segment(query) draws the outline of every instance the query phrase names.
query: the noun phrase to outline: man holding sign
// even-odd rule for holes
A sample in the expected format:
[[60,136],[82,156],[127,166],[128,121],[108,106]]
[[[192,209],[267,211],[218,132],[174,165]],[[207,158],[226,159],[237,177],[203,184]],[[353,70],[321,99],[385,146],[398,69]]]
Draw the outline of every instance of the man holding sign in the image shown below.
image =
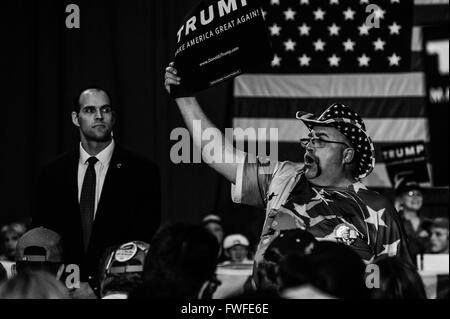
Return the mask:
[[[329,240],[343,243],[353,248],[367,263],[380,256],[400,256],[410,262],[405,234],[396,211],[391,202],[377,193],[367,189],[360,181],[371,173],[375,165],[374,146],[366,131],[365,124],[359,115],[347,106],[333,103],[318,119],[311,114],[297,114],[297,119],[303,122],[311,132],[306,136],[299,136],[302,145],[305,149],[304,163],[269,161],[236,149],[224,136],[211,142],[194,138],[195,147],[200,149],[204,160],[233,184],[232,196],[235,202],[262,208],[266,211],[266,219],[255,257],[255,271],[264,259],[264,254],[268,246],[283,230],[300,228],[308,231],[319,240]],[[189,58],[180,58],[185,52],[182,43],[177,52],[175,60],[166,70],[165,79],[166,90],[174,97],[191,135],[202,135],[205,130],[214,127],[202,110],[193,94],[228,78],[246,71],[246,63],[257,66],[247,58],[261,55],[258,47],[265,44],[262,30],[253,34],[252,47],[246,47],[244,56],[235,55],[232,60],[217,58],[204,59],[214,50],[211,41],[215,40],[215,46],[230,49],[227,38],[218,38],[237,30],[238,22],[219,22],[218,34],[208,33],[208,28],[198,29],[200,25],[208,26],[207,11],[210,18],[217,11],[219,18],[239,19],[240,25],[249,27],[252,20],[257,22],[258,14],[253,19],[249,5],[250,1],[228,0],[227,11],[223,7],[226,1],[211,1],[211,6],[188,19],[177,35],[179,43],[183,42],[183,36],[197,37],[188,46],[197,48],[196,56],[187,54]],[[198,68],[205,65],[215,65],[210,74]],[[222,76],[218,82],[214,80],[223,73],[219,68],[227,71],[229,76]],[[211,149],[211,143],[215,154],[203,150]],[[238,10],[250,10],[243,15]],[[243,52],[244,48],[238,45],[240,49],[234,52]]]
[[[266,210],[266,220],[255,257],[255,268],[264,258],[264,252],[282,230],[300,228],[304,229],[311,233],[319,240],[328,240],[341,242],[353,248],[368,263],[381,256],[399,256],[411,263],[407,246],[406,237],[397,213],[391,202],[379,194],[367,189],[359,180],[371,173],[375,163],[373,143],[366,132],[364,123],[357,113],[341,103],[330,106],[319,118],[312,118],[310,114],[296,117],[310,129],[309,135],[301,138],[301,146],[306,149],[304,160],[305,164],[288,162],[271,162],[237,150],[222,134],[222,140],[213,140],[215,150],[220,149],[222,153],[217,158],[234,158],[235,162],[217,162],[209,152],[202,152],[204,160],[233,184],[233,201],[262,208]],[[200,121],[202,134],[205,129],[214,127],[202,110],[195,97],[176,98],[177,104],[189,130],[193,134],[194,121]],[[166,89],[170,92],[172,88],[180,85],[184,81],[179,77],[174,62],[166,69],[165,80]],[[195,146],[203,150],[207,142],[194,139]]]

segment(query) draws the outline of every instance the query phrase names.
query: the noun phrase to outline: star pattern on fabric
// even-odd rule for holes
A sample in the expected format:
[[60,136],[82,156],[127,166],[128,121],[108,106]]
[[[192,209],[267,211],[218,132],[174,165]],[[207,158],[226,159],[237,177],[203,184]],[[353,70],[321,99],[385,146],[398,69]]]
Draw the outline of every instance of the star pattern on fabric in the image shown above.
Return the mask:
[[281,58],[279,56],[275,55],[271,63],[272,67],[276,67],[277,66],[279,67],[281,63]]
[[295,16],[297,13],[297,12],[292,10],[292,8],[287,8],[289,9],[284,12],[285,18],[286,21],[291,20],[295,20]]
[[302,25],[298,27],[298,31],[299,30],[301,36],[306,36],[310,34],[311,27],[310,27],[305,23],[302,24]]
[[370,206],[366,206],[370,216],[366,219],[364,221],[370,224],[374,225],[377,230],[380,226],[387,227],[387,226],[382,218],[383,215],[385,211],[385,208],[382,209],[377,211],[372,209]]
[[322,215],[324,216],[311,217],[309,221],[309,227],[313,227],[318,224],[325,220],[332,220],[337,218],[337,216],[335,215]]
[[358,26],[359,32],[359,33],[361,36],[364,35],[369,35],[369,31],[371,28],[365,24],[362,24],[359,28]]
[[334,23],[332,25],[328,27],[330,37],[331,36],[338,36],[339,34],[339,32],[341,28]]
[[284,43],[286,52],[287,51],[293,51],[295,50],[296,42],[291,39],[289,39],[285,42]]
[[346,11],[343,12],[345,19],[346,20],[354,20],[354,15],[355,17],[356,12],[349,7]]
[[384,48],[386,44],[387,43],[380,38],[378,38],[377,41],[373,42],[373,44],[375,48],[376,51],[381,50],[381,51],[385,49]]
[[299,56],[299,61],[301,66],[308,66],[310,64],[311,58],[305,54],[303,54],[300,58]]
[[[275,63],[268,67],[275,72],[283,72],[290,73],[294,71],[310,74],[337,73],[380,72],[404,71],[408,64],[410,52],[405,46],[403,39],[409,37],[408,32],[399,32],[403,30],[409,30],[411,24],[407,18],[398,16],[401,12],[403,15],[410,6],[403,3],[399,4],[387,3],[382,6],[378,5],[371,11],[372,18],[383,23],[374,25],[366,19],[370,13],[366,11],[367,5],[372,3],[368,0],[364,3],[348,1],[330,0],[313,1],[309,0],[283,1],[279,0],[262,0],[262,7],[266,9],[268,14],[266,21],[274,52],[284,61],[279,65]],[[298,59],[303,53],[314,59],[308,62],[298,63]],[[393,51],[405,62],[400,64],[395,58],[387,59]],[[311,41],[301,42],[299,38],[310,37]],[[297,45],[292,45],[287,39],[291,40]]]
[[398,240],[394,242],[391,244],[383,245],[384,249],[379,255],[379,256],[383,255],[387,255],[391,257],[398,255],[397,254],[399,245],[401,241],[399,238]]
[[399,25],[395,22],[393,22],[393,24],[389,26],[391,36],[392,35],[398,35],[400,34],[401,26]]
[[362,55],[362,56],[358,58],[360,68],[361,67],[368,67],[370,62],[371,58],[369,57],[365,54]]
[[401,59],[401,57],[394,53],[393,55],[388,57],[390,67],[391,66],[399,66]]
[[[305,229],[306,228],[306,224],[304,220],[300,218],[296,214],[300,214],[300,213],[284,207],[280,207],[278,210],[278,214],[281,214],[289,218],[289,221],[287,225],[286,222],[281,222],[281,220],[279,219],[272,222],[269,226],[269,228],[280,230],[282,229],[297,228]],[[305,211],[306,216],[302,216],[307,218],[306,210]]]
[[309,216],[306,212],[306,204],[300,205],[299,205],[295,203],[294,204],[294,208],[296,212],[300,215],[304,217],[309,218]]
[[319,191],[315,188],[314,187],[312,188],[316,194],[316,196],[310,200],[313,201],[321,201],[328,205],[328,203],[334,202],[332,200],[328,199],[324,196],[324,191],[323,189]]
[[360,189],[367,190],[367,188],[363,183],[359,182],[354,184],[353,185],[354,189],[356,193],[358,193]]
[[324,46],[325,48],[326,43],[320,39],[319,39],[313,43],[314,46],[316,51],[324,51]]
[[294,208],[297,213],[302,216],[306,218],[308,221],[307,223],[308,227],[313,227],[318,224],[325,220],[330,220],[335,219],[338,217],[335,215],[320,215],[316,217],[312,217],[308,214],[306,208],[308,207],[305,205],[299,205],[294,203]]
[[346,39],[348,40],[344,42],[343,43],[345,49],[345,51],[354,51],[354,48],[356,43],[349,38],[350,39]]
[[326,12],[324,11],[320,8],[317,9],[317,10],[313,12],[315,20],[324,20],[324,19]]
[[269,28],[271,35],[272,36],[279,36],[282,29],[282,28],[275,23]]
[[330,65],[331,66],[333,66],[338,67],[340,62],[341,58],[340,58],[335,54],[332,55],[332,56],[328,58]]

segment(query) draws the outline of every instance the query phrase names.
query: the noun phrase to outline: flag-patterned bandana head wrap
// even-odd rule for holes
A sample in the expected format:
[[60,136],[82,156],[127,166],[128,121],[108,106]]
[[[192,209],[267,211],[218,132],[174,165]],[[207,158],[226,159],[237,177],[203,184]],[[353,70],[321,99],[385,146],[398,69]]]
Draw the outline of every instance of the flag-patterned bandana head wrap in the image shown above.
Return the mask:
[[327,126],[334,127],[340,131],[352,144],[358,155],[358,171],[357,178],[361,179],[368,176],[373,171],[375,164],[375,151],[373,143],[371,139],[367,134],[365,125],[362,119],[357,113],[347,106],[343,104],[333,104],[318,118],[314,118],[313,114],[302,115],[300,111],[297,114],[297,119],[302,120],[310,130],[315,126]]

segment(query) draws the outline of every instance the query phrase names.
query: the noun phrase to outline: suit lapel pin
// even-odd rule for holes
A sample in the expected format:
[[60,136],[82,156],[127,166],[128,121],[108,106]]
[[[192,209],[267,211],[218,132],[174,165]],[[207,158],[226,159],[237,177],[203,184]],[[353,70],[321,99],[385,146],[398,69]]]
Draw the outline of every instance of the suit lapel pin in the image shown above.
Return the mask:
[[119,170],[122,166],[122,164],[120,162],[118,165],[117,163],[117,167]]

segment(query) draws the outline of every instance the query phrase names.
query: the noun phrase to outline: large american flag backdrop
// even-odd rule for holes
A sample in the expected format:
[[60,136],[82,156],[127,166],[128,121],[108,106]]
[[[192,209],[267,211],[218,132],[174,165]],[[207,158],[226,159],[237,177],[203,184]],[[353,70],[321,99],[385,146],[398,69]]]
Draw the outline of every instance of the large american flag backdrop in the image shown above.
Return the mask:
[[[364,118],[368,131],[375,144],[377,163],[373,173],[363,182],[370,187],[385,188],[391,185],[381,154],[382,146],[409,141],[423,141],[429,146],[428,122],[426,116],[426,93],[422,51],[421,26],[440,20],[448,20],[448,0],[262,0],[261,3],[274,53],[274,59],[256,72],[236,78],[234,84],[233,126],[243,128],[278,128],[279,160],[303,161],[303,152],[297,140],[307,133],[307,129],[294,117],[297,111],[319,114],[334,102],[344,103],[350,106]],[[248,140],[248,136],[244,134],[235,138]],[[378,8],[368,6],[374,3]]]

